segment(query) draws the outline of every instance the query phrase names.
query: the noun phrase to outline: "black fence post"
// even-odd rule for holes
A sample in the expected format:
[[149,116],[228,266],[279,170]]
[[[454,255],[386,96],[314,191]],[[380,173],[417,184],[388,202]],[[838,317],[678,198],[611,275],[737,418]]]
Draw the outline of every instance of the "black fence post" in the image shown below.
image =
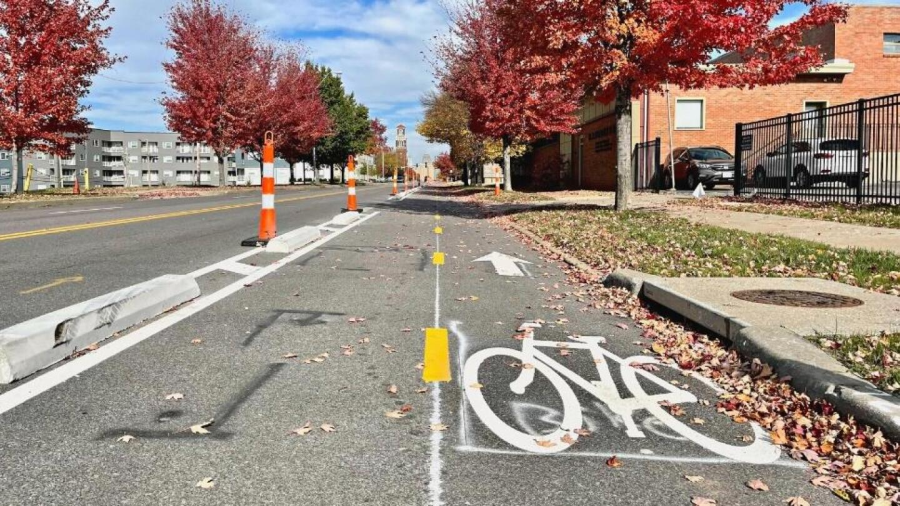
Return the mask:
[[785,168],[785,193],[784,198],[788,200],[791,196],[791,184],[793,176],[793,115],[789,113],[786,116],[786,141],[785,145],[786,149]]
[[655,189],[658,194],[662,185],[661,179],[662,177],[662,171],[660,170],[661,164],[661,138],[656,136],[655,143],[654,156],[652,165],[653,169],[653,174]]
[[[741,195],[743,184],[744,183],[743,178],[744,177],[742,168],[743,150],[743,124],[738,122],[735,126],[735,154],[734,171],[735,177],[734,190],[734,194],[737,198]],[[657,146],[657,152],[659,152],[659,146]]]
[[864,151],[865,123],[865,110],[866,100],[861,98],[858,102],[857,119],[857,138],[858,142],[856,158],[857,169],[856,188],[856,204],[860,205],[862,201],[863,167],[864,159],[863,155]]

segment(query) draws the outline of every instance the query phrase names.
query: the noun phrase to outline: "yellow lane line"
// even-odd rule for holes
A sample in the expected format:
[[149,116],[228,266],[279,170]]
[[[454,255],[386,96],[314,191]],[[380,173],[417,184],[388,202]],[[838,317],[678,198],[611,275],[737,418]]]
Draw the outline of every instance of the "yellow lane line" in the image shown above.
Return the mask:
[[27,290],[23,291],[19,291],[20,295],[26,295],[63,285],[62,284],[84,282],[84,277],[80,275],[69,277],[63,278],[59,278],[50,283]]
[[[151,221],[196,215],[248,207],[259,206],[258,202],[236,204],[207,208],[128,218],[81,224],[33,230],[0,235],[0,242],[17,239],[71,232]],[[342,191],[321,194],[287,198],[279,200],[276,203],[284,203],[322,197],[346,194]]]

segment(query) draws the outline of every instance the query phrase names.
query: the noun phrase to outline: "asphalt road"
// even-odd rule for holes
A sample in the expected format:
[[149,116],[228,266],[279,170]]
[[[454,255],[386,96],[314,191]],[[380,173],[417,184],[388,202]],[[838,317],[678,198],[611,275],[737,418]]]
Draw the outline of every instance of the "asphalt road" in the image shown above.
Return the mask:
[[[623,418],[608,409],[615,391],[630,399],[617,359],[640,355],[639,331],[628,321],[580,303],[579,287],[566,284],[563,271],[469,209],[421,194],[386,204],[379,190],[370,194],[364,222],[328,236],[313,250],[292,255],[261,254],[245,261],[277,270],[174,324],[0,415],[0,504],[189,505],[271,504],[348,505],[354,504],[544,505],[689,505],[697,495],[716,499],[719,505],[779,505],[798,494],[814,505],[844,504],[827,491],[810,485],[811,471],[795,461],[777,456],[762,464],[744,464],[771,449],[762,438],[755,450],[730,450],[755,444],[741,440],[754,432],[697,402],[684,402],[685,419],[704,419],[684,436],[670,423],[636,410],[633,419],[644,437],[626,434]],[[552,361],[571,372],[568,383],[587,432],[560,453],[538,454],[504,440],[514,429],[532,441],[546,441],[572,406],[547,379],[545,365]],[[534,337],[551,342],[532,382],[520,395],[509,386],[524,370],[514,366],[524,342],[512,338],[523,321],[544,319]],[[451,382],[422,384],[424,329],[436,324],[449,330]],[[716,392],[699,381],[664,368],[638,381],[649,394],[685,390],[715,406]],[[489,263],[473,261],[494,251],[526,259],[526,277],[500,277]],[[573,335],[605,337],[599,363],[589,350],[562,351]],[[571,380],[601,381],[597,366],[606,362],[612,371],[599,398]],[[477,367],[477,382],[463,377],[467,361],[477,353],[492,354]],[[215,261],[239,250],[207,239]],[[19,389],[47,376],[37,375],[0,394],[0,405]],[[60,366],[59,372],[81,360],[103,357],[105,347]],[[769,486],[769,492],[752,491],[744,483],[758,478]],[[431,263],[439,240],[446,264],[439,269]],[[194,434],[189,428],[212,420],[207,434]],[[214,296],[217,284],[205,280],[204,296]],[[496,418],[472,402],[480,396]],[[238,239],[247,233],[232,231],[218,238]],[[614,454],[622,465],[616,469],[605,464]],[[207,477],[215,484],[207,490],[196,485]],[[700,482],[689,482],[684,475],[704,477]],[[439,238],[432,230],[436,224],[444,229]],[[245,283],[231,273],[230,283]],[[129,334],[114,340],[129,343]]]
[[[255,192],[236,192],[219,196],[160,200],[95,199],[47,204],[19,204],[0,211],[0,329],[69,305],[166,274],[184,274],[245,251],[240,242],[258,233],[260,196]],[[276,197],[279,231],[285,232],[307,225],[325,222],[346,206],[346,188],[326,185],[278,189]],[[359,197],[362,207],[374,200],[381,201],[390,193],[386,185],[360,187]]]

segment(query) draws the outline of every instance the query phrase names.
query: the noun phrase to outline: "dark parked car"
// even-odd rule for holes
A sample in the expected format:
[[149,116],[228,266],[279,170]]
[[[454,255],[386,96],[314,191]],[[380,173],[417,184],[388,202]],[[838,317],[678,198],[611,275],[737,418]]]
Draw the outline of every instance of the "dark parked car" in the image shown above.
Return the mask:
[[[700,183],[708,190],[720,184],[733,185],[735,180],[734,158],[727,150],[718,146],[704,146],[700,147],[679,147],[673,150],[675,181],[677,187],[693,189]],[[672,188],[670,156],[662,167],[663,188]]]

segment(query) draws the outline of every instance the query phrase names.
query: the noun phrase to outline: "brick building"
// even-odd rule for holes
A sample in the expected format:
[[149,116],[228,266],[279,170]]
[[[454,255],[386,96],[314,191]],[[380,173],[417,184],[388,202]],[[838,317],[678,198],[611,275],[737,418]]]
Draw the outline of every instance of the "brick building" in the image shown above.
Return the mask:
[[[900,6],[852,6],[846,23],[821,27],[806,34],[804,42],[820,46],[826,65],[798,76],[792,83],[744,90],[730,88],[701,90],[671,89],[668,104],[666,94],[648,94],[633,103],[633,143],[661,138],[663,158],[669,149],[669,118],[671,114],[673,144],[677,146],[718,145],[733,151],[735,124],[836,105],[900,92]],[[561,135],[536,143],[519,171],[519,177],[533,186],[550,186],[547,166],[554,165],[559,172],[559,184],[569,187],[604,190],[615,188],[615,118],[611,104],[599,104],[588,101],[580,113],[582,132],[574,136]],[[716,59],[714,63],[739,63],[739,56],[727,54]]]

